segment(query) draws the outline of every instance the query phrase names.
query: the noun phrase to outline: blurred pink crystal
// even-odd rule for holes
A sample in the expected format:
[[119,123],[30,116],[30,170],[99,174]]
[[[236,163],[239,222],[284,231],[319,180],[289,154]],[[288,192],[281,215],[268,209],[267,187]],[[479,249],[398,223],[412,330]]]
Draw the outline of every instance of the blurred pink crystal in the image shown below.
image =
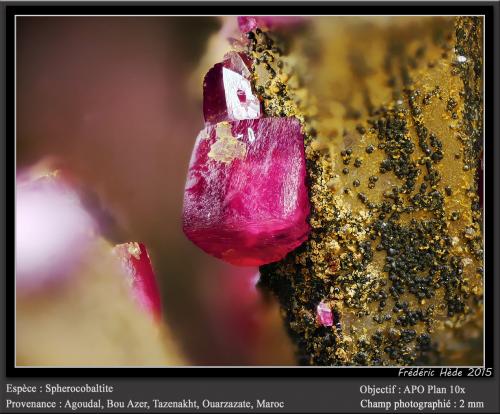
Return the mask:
[[16,250],[15,254],[16,270],[16,286],[23,291],[29,291],[40,287],[49,282],[55,282],[69,276],[79,263],[95,236],[96,224],[92,218],[81,205],[78,195],[64,182],[54,174],[50,174],[34,179],[27,173],[25,177],[18,176],[16,184]]
[[209,315],[213,321],[213,327],[220,343],[227,347],[236,347],[236,351],[250,353],[258,341],[263,329],[261,316],[264,306],[261,296],[257,290],[256,285],[259,275],[258,268],[250,267],[237,267],[222,263],[219,269],[207,283],[212,283],[215,279],[217,286],[212,292],[211,302],[206,304]]
[[216,125],[208,125],[199,133],[191,158],[185,190],[183,212],[183,229],[188,238],[207,253],[233,264],[243,266],[256,266],[279,260],[306,240],[310,229],[307,219],[309,212],[303,137],[299,121],[295,118],[262,118],[258,119],[220,123]]
[[135,242],[130,242],[115,246],[114,250],[121,260],[132,289],[133,296],[141,308],[151,315],[154,319],[159,320],[162,314],[161,299],[156,279],[147,250],[144,244]]
[[252,31],[258,27],[258,23],[256,17],[250,16],[238,16],[237,20],[240,30],[245,33]]
[[214,123],[230,120],[239,120],[261,118],[260,100],[253,93],[250,80],[251,74],[249,69],[251,62],[248,56],[242,53],[231,52],[225,55],[224,61],[213,66],[207,73],[204,79],[203,88],[203,107],[205,122]]
[[318,323],[324,326],[333,326],[333,314],[330,308],[326,303],[322,302],[320,302],[317,307],[317,319]]
[[245,33],[255,30],[257,28],[276,28],[290,26],[294,26],[302,23],[308,19],[304,16],[238,16],[237,20],[240,30]]

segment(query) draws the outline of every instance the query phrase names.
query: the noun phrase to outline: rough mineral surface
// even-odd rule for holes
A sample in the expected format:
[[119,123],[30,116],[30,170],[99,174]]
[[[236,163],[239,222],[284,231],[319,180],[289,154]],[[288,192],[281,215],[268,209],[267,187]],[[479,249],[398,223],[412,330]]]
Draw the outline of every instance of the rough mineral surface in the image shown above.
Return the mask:
[[258,98],[253,94],[250,79],[251,74],[248,68],[248,57],[241,53],[232,52],[225,56],[224,61],[213,66],[206,74],[203,85],[203,109],[205,121],[211,123],[249,119],[261,118],[260,102]]
[[183,217],[183,229],[188,238],[209,254],[236,265],[255,266],[280,260],[307,239],[310,227],[307,221],[309,206],[306,183],[304,140],[300,124],[296,118],[263,118],[209,125],[198,135],[190,163],[184,198]]
[[[312,228],[309,240],[280,262],[261,267],[261,286],[274,292],[280,300],[286,325],[297,346],[298,360],[301,364],[324,365],[401,365],[424,364],[473,365],[482,363],[483,273],[482,213],[476,180],[482,145],[482,19],[474,17],[461,18],[370,18],[369,22],[356,18],[316,18],[301,36],[285,35],[285,39],[258,29],[248,34],[257,91],[264,101],[264,113],[269,116],[297,117],[304,127],[311,208],[310,224]],[[334,325],[330,328],[317,323],[317,305],[321,301],[332,305]]]

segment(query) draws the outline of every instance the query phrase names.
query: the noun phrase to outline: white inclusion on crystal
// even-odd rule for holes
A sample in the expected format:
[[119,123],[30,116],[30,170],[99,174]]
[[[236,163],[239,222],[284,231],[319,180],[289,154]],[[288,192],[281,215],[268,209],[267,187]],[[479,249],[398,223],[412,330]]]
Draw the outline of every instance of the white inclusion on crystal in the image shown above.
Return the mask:
[[248,134],[248,139],[250,143],[256,142],[255,141],[255,136],[254,132],[252,128],[248,128],[247,132]]
[[[229,117],[237,120],[252,119],[260,117],[260,104],[258,98],[253,95],[251,87],[250,81],[239,74],[226,68],[223,68],[223,81],[227,108]],[[245,102],[241,102],[237,92],[242,90],[245,94]]]
[[285,179],[285,184],[283,190],[283,202],[284,214],[288,216],[288,215],[293,214],[297,207],[298,195],[297,187],[299,182],[300,176],[300,167],[298,163],[294,162],[287,175]]
[[459,63],[463,63],[467,61],[467,58],[465,56],[459,55],[457,58],[457,59]]
[[197,184],[199,180],[195,175],[193,175],[189,174],[187,179],[186,182],[185,186],[185,190],[190,190],[193,186]]
[[251,281],[251,285],[256,287],[260,279],[260,272],[257,271],[255,275],[252,276]]
[[197,140],[198,141],[209,138],[209,134],[207,130],[207,128],[203,128],[198,135]]

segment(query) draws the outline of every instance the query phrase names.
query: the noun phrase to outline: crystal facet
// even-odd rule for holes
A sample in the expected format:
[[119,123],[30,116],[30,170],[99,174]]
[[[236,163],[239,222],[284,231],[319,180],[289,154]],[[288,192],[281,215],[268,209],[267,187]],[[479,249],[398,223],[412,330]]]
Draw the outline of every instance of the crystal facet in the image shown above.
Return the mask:
[[307,219],[309,212],[309,203],[306,185],[306,176],[304,146],[300,123],[296,118],[259,118],[261,119],[226,122],[207,126],[198,135],[190,163],[184,198],[183,217],[183,228],[188,238],[207,253],[236,265],[255,266],[280,260],[289,252],[306,240],[310,229]]
[[320,302],[317,307],[317,319],[318,323],[324,326],[333,326],[333,314],[330,308],[326,303],[322,302]]
[[216,123],[224,121],[230,121],[260,118],[261,114],[260,101],[253,93],[250,80],[251,74],[249,70],[250,61],[248,57],[242,53],[231,52],[226,55],[224,61],[213,66],[207,73],[204,80],[203,89],[203,108],[205,121],[211,123]]

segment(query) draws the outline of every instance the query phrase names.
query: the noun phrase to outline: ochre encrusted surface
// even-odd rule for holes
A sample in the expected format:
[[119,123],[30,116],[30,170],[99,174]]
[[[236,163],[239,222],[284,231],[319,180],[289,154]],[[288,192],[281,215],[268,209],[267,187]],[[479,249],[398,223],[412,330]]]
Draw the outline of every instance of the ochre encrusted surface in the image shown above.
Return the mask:
[[[301,31],[283,34],[257,31],[249,34],[255,87],[263,102],[266,116],[297,116],[304,127],[310,199],[312,232],[308,241],[280,262],[261,267],[261,287],[273,291],[280,300],[286,325],[297,346],[299,364],[347,365],[482,364],[483,275],[482,214],[476,179],[482,145],[482,18],[331,18],[318,18]],[[321,300],[333,308],[335,323],[333,327],[318,326],[315,308]]]

